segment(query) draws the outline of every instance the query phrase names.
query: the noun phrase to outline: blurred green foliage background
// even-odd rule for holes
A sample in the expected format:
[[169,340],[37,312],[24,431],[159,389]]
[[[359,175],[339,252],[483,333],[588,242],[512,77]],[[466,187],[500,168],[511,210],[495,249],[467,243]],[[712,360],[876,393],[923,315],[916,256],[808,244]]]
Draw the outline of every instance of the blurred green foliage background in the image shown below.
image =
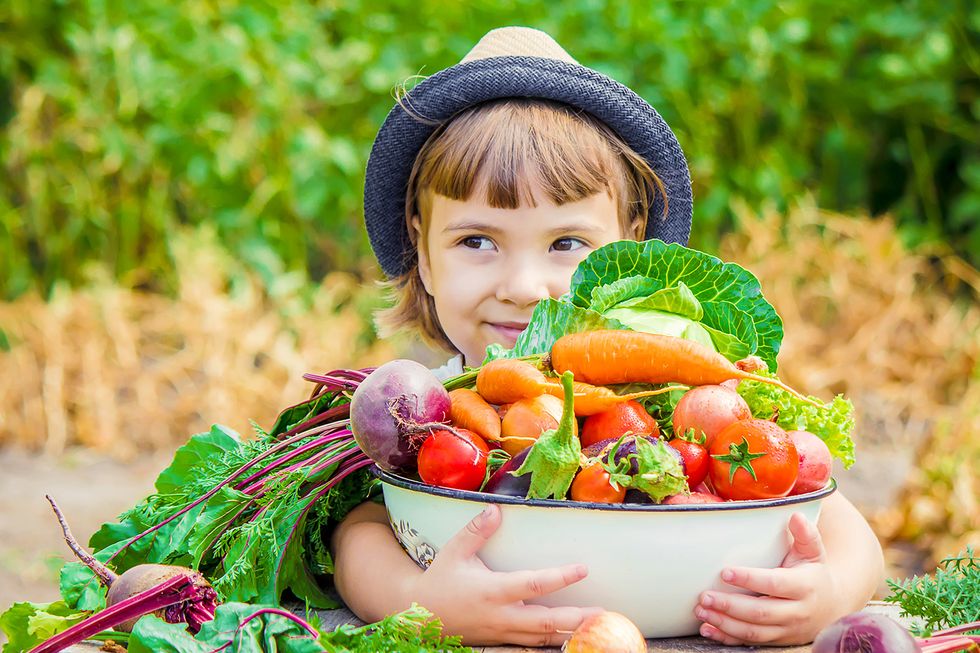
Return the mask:
[[590,0],[445,3],[440,0],[282,0],[263,2],[108,0],[2,0],[0,18],[0,297],[13,298],[32,288],[47,292],[59,279],[79,283],[91,261],[102,261],[125,284],[166,292],[174,289],[174,265],[168,242],[185,225],[212,224],[229,249],[273,286],[289,270],[317,279],[333,268],[370,274],[375,268],[361,223],[363,170],[375,132],[393,103],[392,88],[414,74],[428,75],[454,63],[491,27],[522,23],[549,31],[576,59],[631,86],[665,116],[687,153],[696,187],[694,246],[709,250],[734,223],[733,204],[786,206],[808,192],[827,210],[896,214],[910,243],[946,241],[977,264],[980,260],[980,83],[980,5],[964,0],[868,0],[858,3],[821,0],[662,1]]

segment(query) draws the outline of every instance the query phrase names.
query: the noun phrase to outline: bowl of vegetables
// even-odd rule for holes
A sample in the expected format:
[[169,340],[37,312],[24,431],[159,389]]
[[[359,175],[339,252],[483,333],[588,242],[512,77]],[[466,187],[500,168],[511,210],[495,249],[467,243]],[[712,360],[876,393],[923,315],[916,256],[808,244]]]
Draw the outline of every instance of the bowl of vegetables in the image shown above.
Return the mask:
[[828,404],[790,388],[775,374],[782,324],[751,274],[737,266],[680,246],[647,241],[614,243],[593,252],[575,271],[568,296],[539,302],[527,328],[509,350],[493,344],[481,366],[442,383],[417,362],[394,361],[378,368],[355,390],[350,403],[350,428],[361,450],[376,463],[392,530],[408,554],[421,566],[427,566],[446,542],[489,504],[501,505],[502,525],[479,554],[490,569],[507,572],[584,562],[590,574],[583,580],[539,600],[544,605],[599,606],[628,616],[648,638],[696,634],[694,610],[700,592],[721,587],[720,573],[725,566],[777,567],[789,551],[788,518],[797,511],[816,523],[823,501],[837,488],[830,476],[832,456],[852,463],[853,407],[839,395]]
[[727,565],[777,568],[788,549],[786,525],[792,512],[801,512],[814,523],[819,515],[821,502],[837,488],[833,482],[816,492],[777,499],[706,504],[612,504],[528,499],[432,486],[380,470],[385,503],[394,533],[409,555],[422,566],[428,565],[443,545],[491,502],[501,506],[502,524],[478,555],[489,568],[498,571],[515,571],[579,563],[587,565],[590,574],[582,580],[535,602],[549,606],[598,606],[625,615],[638,626],[645,637],[674,637],[697,634],[699,623],[693,614],[699,593],[710,588],[732,590],[720,582],[720,571]]

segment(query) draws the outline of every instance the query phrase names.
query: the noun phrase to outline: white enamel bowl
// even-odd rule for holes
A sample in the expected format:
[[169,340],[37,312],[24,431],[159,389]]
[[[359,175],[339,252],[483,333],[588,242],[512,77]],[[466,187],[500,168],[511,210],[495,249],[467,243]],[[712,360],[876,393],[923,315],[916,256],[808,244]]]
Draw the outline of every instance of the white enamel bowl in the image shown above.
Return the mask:
[[733,590],[721,582],[719,574],[726,565],[777,568],[789,549],[787,523],[793,512],[800,512],[816,524],[822,500],[837,489],[834,481],[818,492],[772,500],[689,505],[603,504],[548,500],[529,500],[506,496],[439,488],[379,471],[390,523],[403,547],[416,562],[425,567],[444,544],[490,502],[501,506],[503,523],[479,554],[486,566],[497,571],[536,569],[575,563],[586,563],[590,572],[585,579],[535,602],[549,606],[598,606],[627,615],[647,638],[695,635],[700,625],[693,612],[700,592],[711,588]]

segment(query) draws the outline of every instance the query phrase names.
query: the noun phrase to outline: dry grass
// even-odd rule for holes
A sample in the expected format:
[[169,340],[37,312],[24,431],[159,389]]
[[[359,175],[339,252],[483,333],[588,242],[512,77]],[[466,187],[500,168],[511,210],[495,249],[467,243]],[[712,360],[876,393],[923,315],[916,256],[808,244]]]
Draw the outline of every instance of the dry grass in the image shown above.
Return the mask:
[[11,350],[0,355],[0,446],[15,445],[54,455],[75,444],[102,450],[127,459],[141,451],[171,449],[191,435],[218,421],[248,434],[251,419],[268,428],[280,410],[304,398],[311,386],[301,378],[304,372],[377,364],[396,355],[393,345],[364,338],[367,328],[363,294],[353,277],[333,273],[312,293],[289,287],[287,278],[272,296],[204,234],[179,239],[174,251],[181,277],[178,296],[173,299],[131,291],[110,283],[95,283],[84,290],[57,292],[47,304],[33,296],[0,306],[0,324],[11,343]]
[[[909,252],[900,241],[890,219],[855,219],[802,206],[785,218],[774,213],[758,215],[740,211],[741,230],[725,239],[720,257],[739,262],[759,276],[764,292],[784,320],[785,335],[780,356],[780,374],[792,385],[826,398],[842,392],[854,402],[857,415],[856,441],[859,466],[866,451],[899,452],[888,461],[906,461],[909,467],[888,463],[867,480],[885,492],[889,484],[897,488],[896,496],[873,512],[872,523],[880,537],[888,543],[912,543],[920,559],[914,563],[930,567],[944,555],[980,543],[980,277],[979,272],[945,251]],[[908,560],[898,560],[900,547],[892,548],[893,564],[909,567]]]

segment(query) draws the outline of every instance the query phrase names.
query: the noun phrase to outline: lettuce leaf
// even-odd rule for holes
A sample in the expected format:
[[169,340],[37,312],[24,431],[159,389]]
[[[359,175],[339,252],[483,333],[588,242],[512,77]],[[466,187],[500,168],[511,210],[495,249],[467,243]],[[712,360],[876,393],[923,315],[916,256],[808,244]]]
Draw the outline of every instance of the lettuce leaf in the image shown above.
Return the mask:
[[[699,251],[657,240],[642,241],[618,241],[599,248],[580,263],[572,277],[569,296],[572,304],[612,317],[635,329],[670,327],[688,336],[709,338],[713,347],[732,361],[754,353],[762,358],[772,371],[777,369],[776,356],[779,350],[783,333],[782,322],[775,310],[763,297],[758,279],[742,267]],[[657,311],[674,315],[673,321],[665,323],[661,314],[643,318],[637,314],[645,311]],[[700,324],[703,330],[691,329],[678,319]],[[700,307],[692,311],[691,297]]]
[[[855,424],[853,403],[838,394],[832,401],[819,407],[806,403],[785,390],[769,384],[743,380],[738,384],[738,392],[746,401],[754,417],[762,419],[771,419],[774,413],[778,412],[777,424],[787,430],[804,430],[815,434],[825,442],[833,456],[841,460],[847,469],[855,462],[854,443],[851,437]],[[757,371],[759,375],[776,376],[772,373]]]
[[50,603],[15,602],[0,617],[0,627],[8,640],[3,647],[3,653],[19,653],[30,650],[51,637],[65,630],[89,616],[89,611],[78,611],[71,609],[63,600]]

